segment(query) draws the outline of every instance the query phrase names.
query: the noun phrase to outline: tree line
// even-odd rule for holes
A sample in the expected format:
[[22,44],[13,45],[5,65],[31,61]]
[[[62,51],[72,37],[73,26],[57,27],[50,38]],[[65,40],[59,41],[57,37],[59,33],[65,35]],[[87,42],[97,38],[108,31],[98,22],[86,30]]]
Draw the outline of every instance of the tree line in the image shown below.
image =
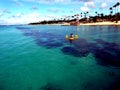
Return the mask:
[[55,24],[66,23],[70,23],[76,21],[77,18],[78,20],[78,15],[79,15],[80,19],[79,20],[80,23],[90,23],[103,22],[107,21],[116,22],[117,23],[120,19],[120,14],[119,10],[120,8],[117,7],[120,7],[120,2],[117,2],[117,3],[109,8],[110,12],[108,15],[104,15],[104,13],[101,13],[95,12],[96,15],[94,16],[89,16],[87,15],[91,12],[82,12],[79,14],[77,14],[72,16],[68,16],[63,18],[50,20],[46,20],[32,23],[30,23],[30,25],[45,24]]

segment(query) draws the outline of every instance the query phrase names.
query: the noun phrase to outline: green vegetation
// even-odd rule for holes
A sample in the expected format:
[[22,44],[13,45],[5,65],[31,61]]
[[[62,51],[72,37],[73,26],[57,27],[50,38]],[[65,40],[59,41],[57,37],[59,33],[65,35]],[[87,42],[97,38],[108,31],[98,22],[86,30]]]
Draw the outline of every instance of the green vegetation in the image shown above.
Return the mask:
[[[112,22],[116,22],[117,23],[120,19],[120,13],[118,11],[118,7],[120,6],[120,2],[117,2],[116,4],[109,8],[110,12],[108,15],[104,15],[104,13],[101,13],[95,12],[96,16],[87,16],[89,15],[87,14],[91,12],[82,12],[84,13],[80,12],[82,13],[74,15],[73,16],[69,16],[64,18],[59,19],[49,20],[48,21],[46,20],[38,22],[31,23],[28,25],[32,25],[47,24],[58,24],[67,23],[76,22],[74,21],[79,20],[79,22],[82,23],[89,23],[104,22],[108,21]],[[80,18],[81,16],[81,19],[78,19],[78,16],[77,15],[79,15]]]

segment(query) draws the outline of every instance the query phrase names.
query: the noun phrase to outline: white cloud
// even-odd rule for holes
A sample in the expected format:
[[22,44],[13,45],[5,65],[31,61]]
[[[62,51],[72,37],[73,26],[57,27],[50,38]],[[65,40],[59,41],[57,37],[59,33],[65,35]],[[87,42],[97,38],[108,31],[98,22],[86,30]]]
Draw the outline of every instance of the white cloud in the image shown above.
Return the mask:
[[103,3],[113,3],[120,2],[120,0],[93,0],[94,2]]
[[16,5],[23,6],[23,3],[20,2],[20,0],[13,0],[13,1]]
[[11,18],[19,18],[23,16],[23,13],[18,13],[15,15],[13,15],[10,17],[9,18],[13,17]]
[[64,9],[53,7],[50,8],[46,10],[50,13],[56,13],[64,11],[62,10]]
[[5,9],[1,11],[4,13],[10,13],[12,12],[7,9]]
[[0,18],[0,25],[8,25],[8,23],[4,20]]
[[36,0],[36,2],[47,4],[53,4],[57,3],[62,4],[67,4],[71,3],[71,0]]
[[0,17],[3,16],[3,13],[0,13]]
[[80,0],[86,2],[90,2],[94,0]]
[[37,6],[34,6],[29,9],[36,10],[39,8]]
[[84,5],[86,7],[95,8],[95,3],[93,2],[85,2]]
[[89,0],[84,0],[87,2],[84,2],[84,6],[83,6],[79,9],[84,12],[90,11],[89,7],[90,8],[95,8],[95,6],[94,2],[93,2]]
[[51,10],[53,9],[48,9],[47,11],[52,13],[56,13],[60,11],[57,9]]
[[120,5],[116,7],[118,8],[116,9],[120,10]]
[[80,10],[83,12],[89,12],[90,10],[90,8],[95,8],[96,6],[95,5],[95,1],[91,0],[80,0],[84,2],[83,4],[84,4],[81,8],[80,6]]
[[[105,3],[110,2],[110,3],[115,2],[119,2],[119,0],[114,1],[116,0],[13,0],[15,3],[19,5],[23,5],[22,1],[23,2],[33,2],[38,3],[42,4],[40,3],[45,4],[53,4],[57,3],[62,4],[80,4],[82,2],[87,3],[85,2],[95,2],[93,3],[97,2],[102,2],[100,3],[107,2]],[[91,6],[91,5],[90,4],[90,6]],[[92,4],[92,3],[91,3],[91,4]]]
[[82,0],[73,0],[75,1],[71,0],[24,0],[22,1],[30,2],[34,2],[42,4],[57,4],[55,3],[64,4],[78,4],[82,1],[83,2]]
[[54,0],[54,1],[59,3],[60,2],[64,2],[66,0]]
[[[27,24],[27,23],[40,21],[42,18],[42,20],[46,18],[41,17],[39,13],[32,13],[25,15],[21,15],[23,14],[19,13],[15,15],[17,16],[21,16],[19,17],[11,17],[9,20],[8,22],[10,23],[13,24]],[[13,22],[9,22],[9,21],[11,21]]]
[[[11,25],[18,24],[27,24],[32,22],[36,22],[46,20],[50,20],[56,18],[60,18],[58,16],[54,15],[50,14],[52,15],[48,14],[50,15],[45,15],[35,12],[28,14],[25,15],[21,13],[17,13],[17,14],[12,16],[8,18],[1,18],[0,20],[0,24],[7,24]],[[3,21],[4,21],[4,22],[3,23]]]
[[107,3],[102,3],[100,8],[103,9],[107,7]]
[[16,16],[18,17],[20,17],[24,14],[22,13],[17,13]]
[[84,12],[90,11],[89,10],[89,8],[84,6],[85,7],[81,7],[80,10]]

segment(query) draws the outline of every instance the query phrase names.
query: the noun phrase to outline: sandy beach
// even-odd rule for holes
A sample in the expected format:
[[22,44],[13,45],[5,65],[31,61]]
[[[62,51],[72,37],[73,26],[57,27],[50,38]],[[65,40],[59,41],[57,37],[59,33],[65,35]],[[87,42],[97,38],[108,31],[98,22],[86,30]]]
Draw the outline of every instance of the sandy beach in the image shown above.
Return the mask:
[[120,26],[120,21],[117,22],[119,23],[113,22],[103,22],[91,23],[80,23],[80,25],[115,25]]
[[[80,23],[79,26],[84,25],[94,25],[92,26],[96,25],[94,26],[101,25],[107,25],[120,26],[120,21],[117,22],[119,23],[114,22],[110,22],[106,21],[108,22],[102,22],[90,23]],[[49,24],[52,25],[57,25],[66,26],[70,26],[70,23],[63,23],[61,24]]]
[[[102,26],[107,25],[120,26],[120,22],[119,20],[116,24],[116,22],[112,22],[106,21],[107,22],[102,22],[90,23],[82,23],[80,22],[79,26],[84,25],[88,25],[93,26],[91,25],[95,26],[100,25]],[[61,23],[49,24],[45,24],[44,25],[48,25],[59,26],[57,25],[64,26],[70,26],[70,23],[68,23],[64,22],[66,23]],[[39,25],[43,25],[43,24],[37,24]]]

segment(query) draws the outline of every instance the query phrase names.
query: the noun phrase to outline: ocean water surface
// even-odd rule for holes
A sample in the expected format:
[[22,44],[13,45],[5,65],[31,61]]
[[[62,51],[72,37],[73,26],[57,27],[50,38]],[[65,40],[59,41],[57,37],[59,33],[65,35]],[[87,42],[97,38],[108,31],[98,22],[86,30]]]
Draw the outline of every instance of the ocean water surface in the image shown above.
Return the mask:
[[[79,27],[73,26],[56,26],[44,25],[36,26],[20,25],[15,26],[0,26],[0,90],[120,90],[120,26],[77,26]],[[71,42],[65,39],[65,36],[70,34],[71,33],[80,37],[78,39]]]

